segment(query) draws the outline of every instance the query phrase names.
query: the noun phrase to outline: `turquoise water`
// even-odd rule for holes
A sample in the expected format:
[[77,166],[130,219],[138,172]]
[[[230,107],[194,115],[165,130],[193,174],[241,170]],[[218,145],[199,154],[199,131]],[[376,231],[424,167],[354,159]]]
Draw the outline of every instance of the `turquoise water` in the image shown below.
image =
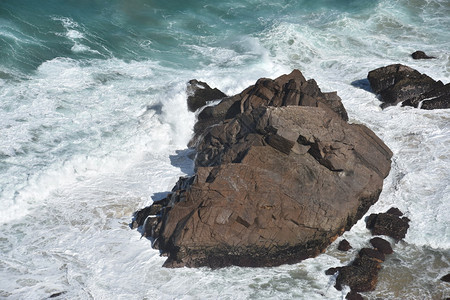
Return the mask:
[[[43,299],[61,291],[61,299],[340,299],[346,294],[333,289],[333,279],[323,273],[328,267],[349,263],[356,253],[339,254],[334,244],[322,255],[295,265],[266,269],[227,268],[220,270],[198,269],[162,270],[163,258],[136,232],[127,228],[133,211],[150,204],[159,193],[170,190],[179,177],[193,171],[186,147],[195,121],[195,114],[187,112],[185,83],[194,78],[204,81],[230,95],[238,93],[261,77],[274,78],[297,67],[308,78],[315,78],[323,91],[337,91],[349,113],[351,122],[364,123],[378,134],[394,152],[392,168],[379,201],[368,213],[385,211],[392,206],[398,206],[413,221],[405,241],[394,245],[395,253],[386,262],[376,291],[364,295],[370,299],[442,299],[450,296],[450,288],[438,279],[450,272],[449,205],[450,185],[450,116],[448,110],[420,111],[405,107],[391,107],[382,111],[376,96],[360,87],[369,70],[393,63],[403,63],[446,83],[450,82],[450,2],[434,0],[362,1],[198,1],[155,1],[145,0],[111,1],[43,1],[1,0],[0,9],[0,298],[23,299]],[[355,248],[366,246],[371,236],[360,221],[345,236]],[[431,61],[413,61],[409,55],[417,49],[438,58]]]

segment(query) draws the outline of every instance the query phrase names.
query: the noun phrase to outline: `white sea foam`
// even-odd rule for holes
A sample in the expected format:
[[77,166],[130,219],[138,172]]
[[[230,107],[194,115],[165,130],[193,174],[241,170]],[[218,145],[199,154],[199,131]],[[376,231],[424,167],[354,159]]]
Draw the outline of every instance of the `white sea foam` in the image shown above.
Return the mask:
[[[187,112],[185,100],[185,81],[196,78],[231,95],[241,91],[261,77],[275,77],[299,67],[307,78],[314,78],[324,91],[338,90],[352,122],[364,123],[378,134],[394,152],[392,169],[379,200],[368,213],[385,211],[392,206],[399,207],[412,222],[405,241],[394,244],[394,253],[383,266],[376,292],[366,294],[370,299],[421,298],[442,299],[450,296],[450,289],[438,279],[450,271],[448,226],[450,162],[448,151],[450,140],[449,116],[447,110],[424,111],[406,107],[391,107],[381,111],[377,97],[365,90],[367,83],[363,81],[369,70],[392,63],[404,63],[446,83],[450,81],[449,38],[436,24],[448,24],[448,6],[445,1],[417,1],[416,18],[401,10],[405,1],[380,1],[374,9],[356,14],[320,11],[272,22],[265,19],[266,30],[220,43],[184,46],[203,63],[190,69],[164,67],[153,61],[126,61],[119,59],[78,60],[67,58],[56,58],[43,63],[28,79],[2,83],[0,109],[0,171],[0,202],[2,206],[0,220],[0,298],[23,299],[42,299],[58,292],[66,292],[60,298],[77,299],[123,299],[127,298],[180,299],[343,299],[347,291],[335,291],[333,277],[324,275],[326,268],[348,264],[361,247],[367,247],[370,234],[362,220],[331,245],[324,254],[295,265],[272,268],[251,269],[232,267],[219,270],[199,269],[162,269],[163,257],[150,247],[150,242],[128,228],[132,213],[158,199],[171,189],[179,176],[192,172],[192,162],[184,148],[191,134],[195,115]],[[70,18],[54,17],[64,28],[63,36],[80,47],[87,46],[92,36],[82,24]],[[434,61],[414,61],[408,55],[418,48],[439,58]],[[345,254],[335,249],[342,237],[349,240],[354,249]],[[436,34],[420,33],[419,18]]]

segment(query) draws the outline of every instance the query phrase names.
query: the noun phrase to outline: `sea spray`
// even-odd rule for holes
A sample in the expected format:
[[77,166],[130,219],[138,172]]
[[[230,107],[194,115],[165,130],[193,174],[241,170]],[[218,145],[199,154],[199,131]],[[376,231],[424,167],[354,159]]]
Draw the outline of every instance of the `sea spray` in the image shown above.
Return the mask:
[[[332,279],[323,273],[328,267],[347,264],[354,258],[354,252],[343,254],[336,250],[337,241],[323,254],[295,265],[265,269],[227,268],[219,270],[199,269],[166,270],[160,267],[164,260],[139,234],[127,228],[132,212],[149,204],[162,192],[170,190],[178,178],[189,172],[189,157],[184,150],[195,116],[185,111],[184,84],[195,77],[230,95],[236,94],[262,77],[274,78],[298,67],[308,79],[314,78],[324,92],[338,90],[352,122],[367,124],[394,152],[394,163],[379,200],[367,213],[384,211],[395,204],[412,220],[405,242],[394,245],[395,253],[385,262],[376,291],[367,297],[443,299],[450,296],[449,286],[438,280],[450,269],[448,229],[450,158],[448,152],[450,133],[448,111],[423,111],[406,107],[379,108],[380,101],[363,84],[369,70],[393,63],[402,63],[445,83],[450,82],[449,38],[450,8],[448,1],[430,0],[406,1],[271,1],[209,2],[89,1],[67,2],[19,0],[3,0],[0,6],[0,202],[0,297],[12,299],[42,299],[59,292],[66,298],[239,299],[341,299],[344,294],[334,289]],[[344,237],[356,248],[367,246],[368,232],[362,219]],[[418,49],[438,58],[432,61],[414,61],[409,55]]]

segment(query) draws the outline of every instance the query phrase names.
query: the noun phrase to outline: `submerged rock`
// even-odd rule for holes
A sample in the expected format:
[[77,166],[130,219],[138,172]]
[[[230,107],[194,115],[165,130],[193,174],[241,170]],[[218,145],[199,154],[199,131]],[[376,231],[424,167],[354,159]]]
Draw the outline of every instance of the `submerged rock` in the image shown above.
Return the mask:
[[[379,237],[375,237],[370,240],[370,242],[374,248],[364,248],[360,250],[357,257],[350,265],[346,266],[330,268],[324,272],[327,275],[333,275],[337,272],[335,288],[341,290],[344,285],[349,286],[352,291],[346,296],[357,297],[352,299],[360,299],[357,292],[373,291],[377,285],[379,271],[381,268],[381,263],[385,261],[385,255],[392,254],[393,250],[389,242]],[[409,226],[408,224],[409,220],[405,217],[401,218],[404,214],[397,208],[390,208],[386,213],[378,214],[372,214],[366,219],[367,227],[372,229],[372,234],[386,234],[395,238],[399,239],[404,237]]]
[[371,245],[377,250],[384,254],[392,254],[393,252],[393,250],[389,242],[381,238],[377,237],[370,239],[370,241]]
[[359,124],[348,124],[345,109],[335,93],[322,93],[313,79],[306,81],[299,70],[273,80],[262,79],[236,96],[226,98],[215,107],[206,107],[200,115],[193,143],[197,152],[194,176],[180,179],[169,196],[150,207],[158,207],[156,214],[152,215],[155,210],[145,208],[135,214],[136,226],[140,226],[145,236],[153,239],[153,246],[169,257],[163,266],[170,267],[191,267],[208,266],[213,268],[232,265],[245,266],[272,266],[295,262],[318,255],[335,239],[359,220],[377,200],[382,188],[383,179],[389,174],[392,152],[369,128]]
[[414,59],[433,59],[436,57],[426,55],[425,52],[421,51],[416,51],[410,55]]
[[359,292],[372,291],[375,289],[378,279],[378,274],[381,267],[381,260],[378,255],[382,255],[382,253],[372,249],[364,248],[359,252],[358,257],[354,260],[352,264],[348,266],[340,267],[335,286],[337,290],[342,290],[344,285],[349,286],[353,292]]

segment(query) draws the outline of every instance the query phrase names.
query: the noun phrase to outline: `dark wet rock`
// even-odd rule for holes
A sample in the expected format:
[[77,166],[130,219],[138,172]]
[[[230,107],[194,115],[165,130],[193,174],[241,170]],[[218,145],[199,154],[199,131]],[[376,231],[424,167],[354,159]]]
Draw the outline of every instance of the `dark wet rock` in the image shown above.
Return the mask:
[[379,94],[380,99],[383,103],[382,108],[391,105],[395,105],[401,102],[416,98],[425,93],[443,86],[442,82],[437,82],[430,77],[411,68],[400,64],[395,64],[373,70],[368,73],[368,79],[374,93]]
[[345,299],[350,300],[362,300],[364,299],[361,294],[358,293],[354,291],[350,291],[349,294],[348,292]]
[[414,59],[433,59],[436,57],[426,55],[425,52],[421,51],[416,51],[410,55]]
[[337,100],[334,95],[324,96],[313,80],[305,80],[301,72],[297,70],[288,75],[284,75],[274,80],[262,79],[238,95],[227,98],[212,108],[206,107],[199,115],[199,122],[214,122],[197,132],[195,168],[196,172],[192,177],[181,179],[168,197],[154,204],[159,206],[152,209],[143,209],[135,214],[135,222],[145,236],[153,239],[153,246],[169,257],[163,266],[170,267],[191,267],[208,266],[214,268],[232,265],[247,266],[272,266],[296,262],[319,254],[342,233],[358,221],[377,200],[382,188],[383,179],[389,174],[392,152],[373,132],[363,125],[347,123],[338,105],[328,103]]
[[335,286],[337,290],[342,290],[344,285],[349,286],[353,292],[359,292],[372,291],[375,289],[378,279],[378,274],[381,267],[381,263],[384,259],[384,255],[374,249],[364,248],[359,253],[357,258],[348,266],[340,267]]
[[369,248],[364,248],[360,250],[359,255],[362,256],[366,256],[381,263],[382,262],[385,260],[385,255],[381,252],[375,249]]
[[410,220],[406,217],[400,218],[397,212],[393,213],[389,213],[389,211],[385,213],[372,214],[367,218],[366,223],[366,227],[371,230],[373,235],[384,235],[389,236],[397,240],[400,240],[404,238],[407,232],[409,225]]
[[349,242],[345,239],[341,241],[340,242],[337,249],[341,251],[347,251],[351,249],[352,249],[352,248]]
[[[385,261],[385,254],[390,254],[393,252],[389,242],[377,237],[370,240],[370,242],[376,249],[368,248],[364,248],[360,250],[356,259],[351,264],[347,266],[330,268],[326,271],[326,275],[333,275],[337,272],[339,272],[336,278],[336,283],[335,285],[336,289],[341,290],[345,284],[350,287],[352,293],[369,291],[373,291],[375,289],[378,279],[378,274],[381,267],[381,263]],[[393,210],[394,214],[400,211]]]
[[393,252],[393,250],[390,243],[387,241],[379,237],[375,237],[370,240],[371,245],[376,249],[384,254],[392,254]]
[[450,282],[450,273],[446,275],[445,275],[440,279],[445,282]]
[[397,216],[403,216],[403,214],[399,209],[395,207],[392,207],[385,213]]
[[63,295],[67,293],[66,291],[61,291],[63,292],[58,292],[50,295],[49,298],[56,298]]
[[341,269],[341,267],[332,267],[334,268],[330,268],[325,271],[325,274],[328,275],[333,275]]
[[225,94],[216,88],[212,89],[207,83],[199,81],[193,79],[188,82],[187,88],[187,92],[188,96],[187,101],[189,111],[194,112],[201,107],[205,106],[209,101],[218,100],[226,97],[226,94]]
[[412,106],[418,108],[430,110],[435,109],[443,109],[450,108],[450,83],[443,86],[441,86],[430,91],[419,95],[403,102],[401,106]]

